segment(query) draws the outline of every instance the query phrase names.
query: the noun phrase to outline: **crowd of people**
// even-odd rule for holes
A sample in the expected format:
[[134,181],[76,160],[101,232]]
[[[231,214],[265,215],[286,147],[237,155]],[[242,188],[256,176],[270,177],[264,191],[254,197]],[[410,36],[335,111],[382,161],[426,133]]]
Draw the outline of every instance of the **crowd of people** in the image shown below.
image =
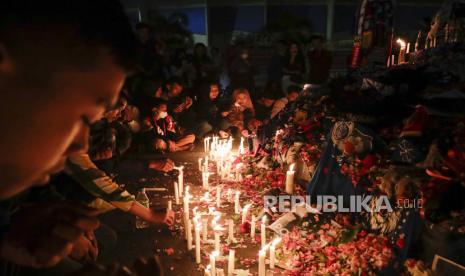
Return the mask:
[[139,64],[140,71],[129,79],[126,83],[123,96],[137,109],[139,127],[136,134],[140,151],[174,152],[194,149],[197,140],[214,133],[224,138],[230,136],[252,135],[257,126],[265,123],[289,102],[294,101],[305,82],[309,81],[316,86],[323,84],[328,79],[332,61],[331,53],[323,48],[323,36],[313,36],[310,42],[311,48],[305,57],[296,42],[286,42],[278,41],[267,68],[267,83],[261,88],[255,81],[258,71],[251,56],[251,49],[242,45],[231,46],[221,53],[215,46],[210,50],[202,43],[195,44],[192,49],[176,48],[166,44],[153,33],[151,26],[145,23],[140,23],[135,26],[140,44],[144,46]]

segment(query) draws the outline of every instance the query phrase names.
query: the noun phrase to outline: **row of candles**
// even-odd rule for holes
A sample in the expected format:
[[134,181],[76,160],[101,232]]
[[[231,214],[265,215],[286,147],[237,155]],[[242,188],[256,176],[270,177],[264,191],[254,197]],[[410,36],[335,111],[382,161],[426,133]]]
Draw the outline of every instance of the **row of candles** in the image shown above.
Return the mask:
[[[410,42],[406,43],[403,39],[399,38],[395,42],[400,46],[397,60],[397,64],[401,64],[405,62],[405,58],[407,54],[408,56],[410,52]],[[436,47],[436,36],[435,38],[428,41],[425,45],[425,49],[429,48],[433,48]],[[395,59],[395,55],[391,55],[388,59],[387,63],[387,67],[391,66],[396,65]],[[416,51],[419,47],[418,43],[415,43],[415,46],[414,51]]]
[[[209,207],[209,211],[203,213],[198,211],[198,207],[192,208],[193,220],[190,219],[190,204],[193,197],[190,193],[189,186],[186,186],[184,193],[184,183],[183,166],[174,168],[179,171],[178,181],[174,183],[175,198],[176,204],[180,204],[180,199],[183,198],[183,216],[185,228],[185,237],[187,241],[187,249],[191,250],[195,248],[195,255],[196,263],[201,263],[201,239],[205,245],[213,243],[214,251],[209,255],[210,259],[210,263],[205,270],[205,274],[211,276],[218,276],[224,274],[223,270],[216,268],[216,261],[220,258],[224,258],[221,253],[221,234],[225,229],[220,223],[222,214],[219,210],[222,205],[221,199],[222,191],[221,186],[216,186],[216,207]],[[210,197],[209,170],[209,161],[216,162],[217,173],[221,179],[225,179],[242,181],[241,164],[236,165],[235,175],[231,173],[232,164],[236,156],[232,154],[232,138],[221,140],[215,137],[209,137],[204,140],[205,153],[205,159],[199,159],[199,169],[202,173],[202,186],[206,191],[203,196],[198,200],[209,203],[215,200]],[[275,249],[281,238],[277,238],[267,244],[266,231],[266,216],[264,215],[261,220],[260,227],[261,248],[258,255],[258,260],[259,276],[265,276],[266,266],[266,254],[269,250],[269,261],[271,270],[275,267]],[[241,208],[240,201],[240,191],[233,191],[228,188],[227,195],[227,201],[234,204],[234,212],[241,215],[241,222],[245,224],[253,204],[248,204]],[[294,190],[294,165],[291,165],[287,171],[285,189],[287,193],[292,194]],[[234,229],[235,227],[233,219],[227,219],[228,233],[227,243],[233,243],[237,242],[234,236]],[[230,249],[228,259],[228,275],[233,275],[234,271],[235,255],[235,250]],[[251,214],[251,222],[250,237],[254,240],[256,232],[257,216]],[[210,225],[214,235],[214,239],[209,241],[208,237],[209,217],[213,217]],[[245,152],[244,147],[244,140],[242,137],[236,154],[242,154]],[[192,230],[194,230],[194,238],[192,235]]]

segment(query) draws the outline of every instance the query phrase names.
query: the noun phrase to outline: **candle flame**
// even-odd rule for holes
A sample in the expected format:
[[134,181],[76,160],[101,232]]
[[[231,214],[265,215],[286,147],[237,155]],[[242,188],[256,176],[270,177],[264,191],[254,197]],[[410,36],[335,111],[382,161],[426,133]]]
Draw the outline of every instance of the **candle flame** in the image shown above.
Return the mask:
[[406,46],[406,42],[403,40],[399,38],[398,38],[396,42],[398,44],[402,47],[400,48],[405,48]]
[[218,256],[219,256],[219,252],[217,251],[213,251],[210,256],[214,258]]

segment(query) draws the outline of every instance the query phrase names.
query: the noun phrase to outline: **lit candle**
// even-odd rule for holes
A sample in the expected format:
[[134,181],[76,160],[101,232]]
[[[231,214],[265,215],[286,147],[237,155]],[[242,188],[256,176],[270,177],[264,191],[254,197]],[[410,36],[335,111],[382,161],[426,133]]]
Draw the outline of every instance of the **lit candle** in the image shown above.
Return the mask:
[[281,241],[281,237],[279,237],[274,240],[273,241],[270,246],[270,269],[274,269],[275,267],[275,251],[276,247]]
[[252,215],[251,223],[251,227],[250,234],[252,239],[256,238],[255,237],[255,229],[256,219],[255,215]]
[[229,219],[228,222],[228,241],[231,243],[235,242],[234,241],[234,223],[233,219]]
[[266,276],[265,257],[266,259],[266,249],[262,248],[259,252],[259,260],[258,265],[259,263],[259,276]]
[[261,247],[263,248],[265,246],[266,242],[266,219],[267,219],[265,215],[264,215],[262,219],[261,226]]
[[176,204],[180,204],[179,199],[179,192],[178,188],[179,190],[178,183],[176,182],[174,182],[174,188],[175,196],[175,200]]
[[168,210],[172,210],[172,201],[170,200],[168,200],[167,207]]
[[204,141],[204,149],[205,153],[207,153],[209,149],[208,143],[210,138],[205,138]]
[[202,171],[202,158],[199,158],[198,162],[198,166],[200,167],[198,167],[199,171]]
[[411,42],[407,43],[407,48],[406,53],[409,54],[410,52],[410,43]]
[[178,175],[179,194],[182,198],[183,192],[183,185],[184,187],[183,181],[184,177],[183,176],[183,168],[185,167],[181,166],[179,167],[174,167],[174,169],[178,170],[179,174]]
[[187,223],[187,248],[188,250],[192,250],[193,246],[192,241],[193,243],[192,238],[192,224],[190,220],[188,220]]
[[248,213],[248,209],[250,208],[252,204],[249,204],[245,205],[242,211],[242,224],[246,222],[247,217]]
[[216,189],[216,202],[217,208],[220,208],[221,204],[221,187],[217,186]]
[[220,256],[221,255],[220,244],[220,236],[222,228],[218,223],[219,220],[221,216],[221,212],[219,215],[215,216],[215,217],[212,221],[212,226],[214,233],[214,243],[215,251],[219,252]]
[[218,257],[219,253],[218,251],[214,251],[214,253],[213,251],[211,255],[210,253],[210,258],[211,274],[212,276],[216,276],[216,258]]
[[294,165],[296,164],[291,164],[293,165],[290,165],[289,169],[286,174],[286,181],[285,190],[287,194],[292,194],[294,191]]
[[236,191],[235,196],[235,213],[238,214],[240,213],[240,205],[239,201],[240,197],[240,191]]
[[392,55],[391,60],[391,66],[394,66],[395,64],[395,55]]
[[208,172],[209,170],[208,166],[209,160],[208,156],[206,156],[204,162],[204,168],[203,168],[205,172]]
[[405,53],[406,45],[405,41],[399,38],[396,42],[400,45],[400,47],[398,59],[398,64],[402,64],[405,60]]
[[235,250],[231,249],[230,249],[229,253],[228,262],[228,276],[229,276],[233,275],[235,268]]
[[201,224],[199,223],[197,223],[195,227],[195,240],[196,258],[196,263],[199,264],[201,263],[200,243],[200,232]]

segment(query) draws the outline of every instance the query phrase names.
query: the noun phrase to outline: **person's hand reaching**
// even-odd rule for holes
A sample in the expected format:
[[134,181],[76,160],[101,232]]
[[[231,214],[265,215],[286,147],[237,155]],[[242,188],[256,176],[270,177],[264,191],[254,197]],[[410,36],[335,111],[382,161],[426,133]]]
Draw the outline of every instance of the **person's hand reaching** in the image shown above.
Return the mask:
[[165,173],[170,171],[173,170],[174,166],[175,165],[173,161],[169,159],[163,159],[165,160],[161,160],[151,161],[149,164],[149,168],[153,170]]

